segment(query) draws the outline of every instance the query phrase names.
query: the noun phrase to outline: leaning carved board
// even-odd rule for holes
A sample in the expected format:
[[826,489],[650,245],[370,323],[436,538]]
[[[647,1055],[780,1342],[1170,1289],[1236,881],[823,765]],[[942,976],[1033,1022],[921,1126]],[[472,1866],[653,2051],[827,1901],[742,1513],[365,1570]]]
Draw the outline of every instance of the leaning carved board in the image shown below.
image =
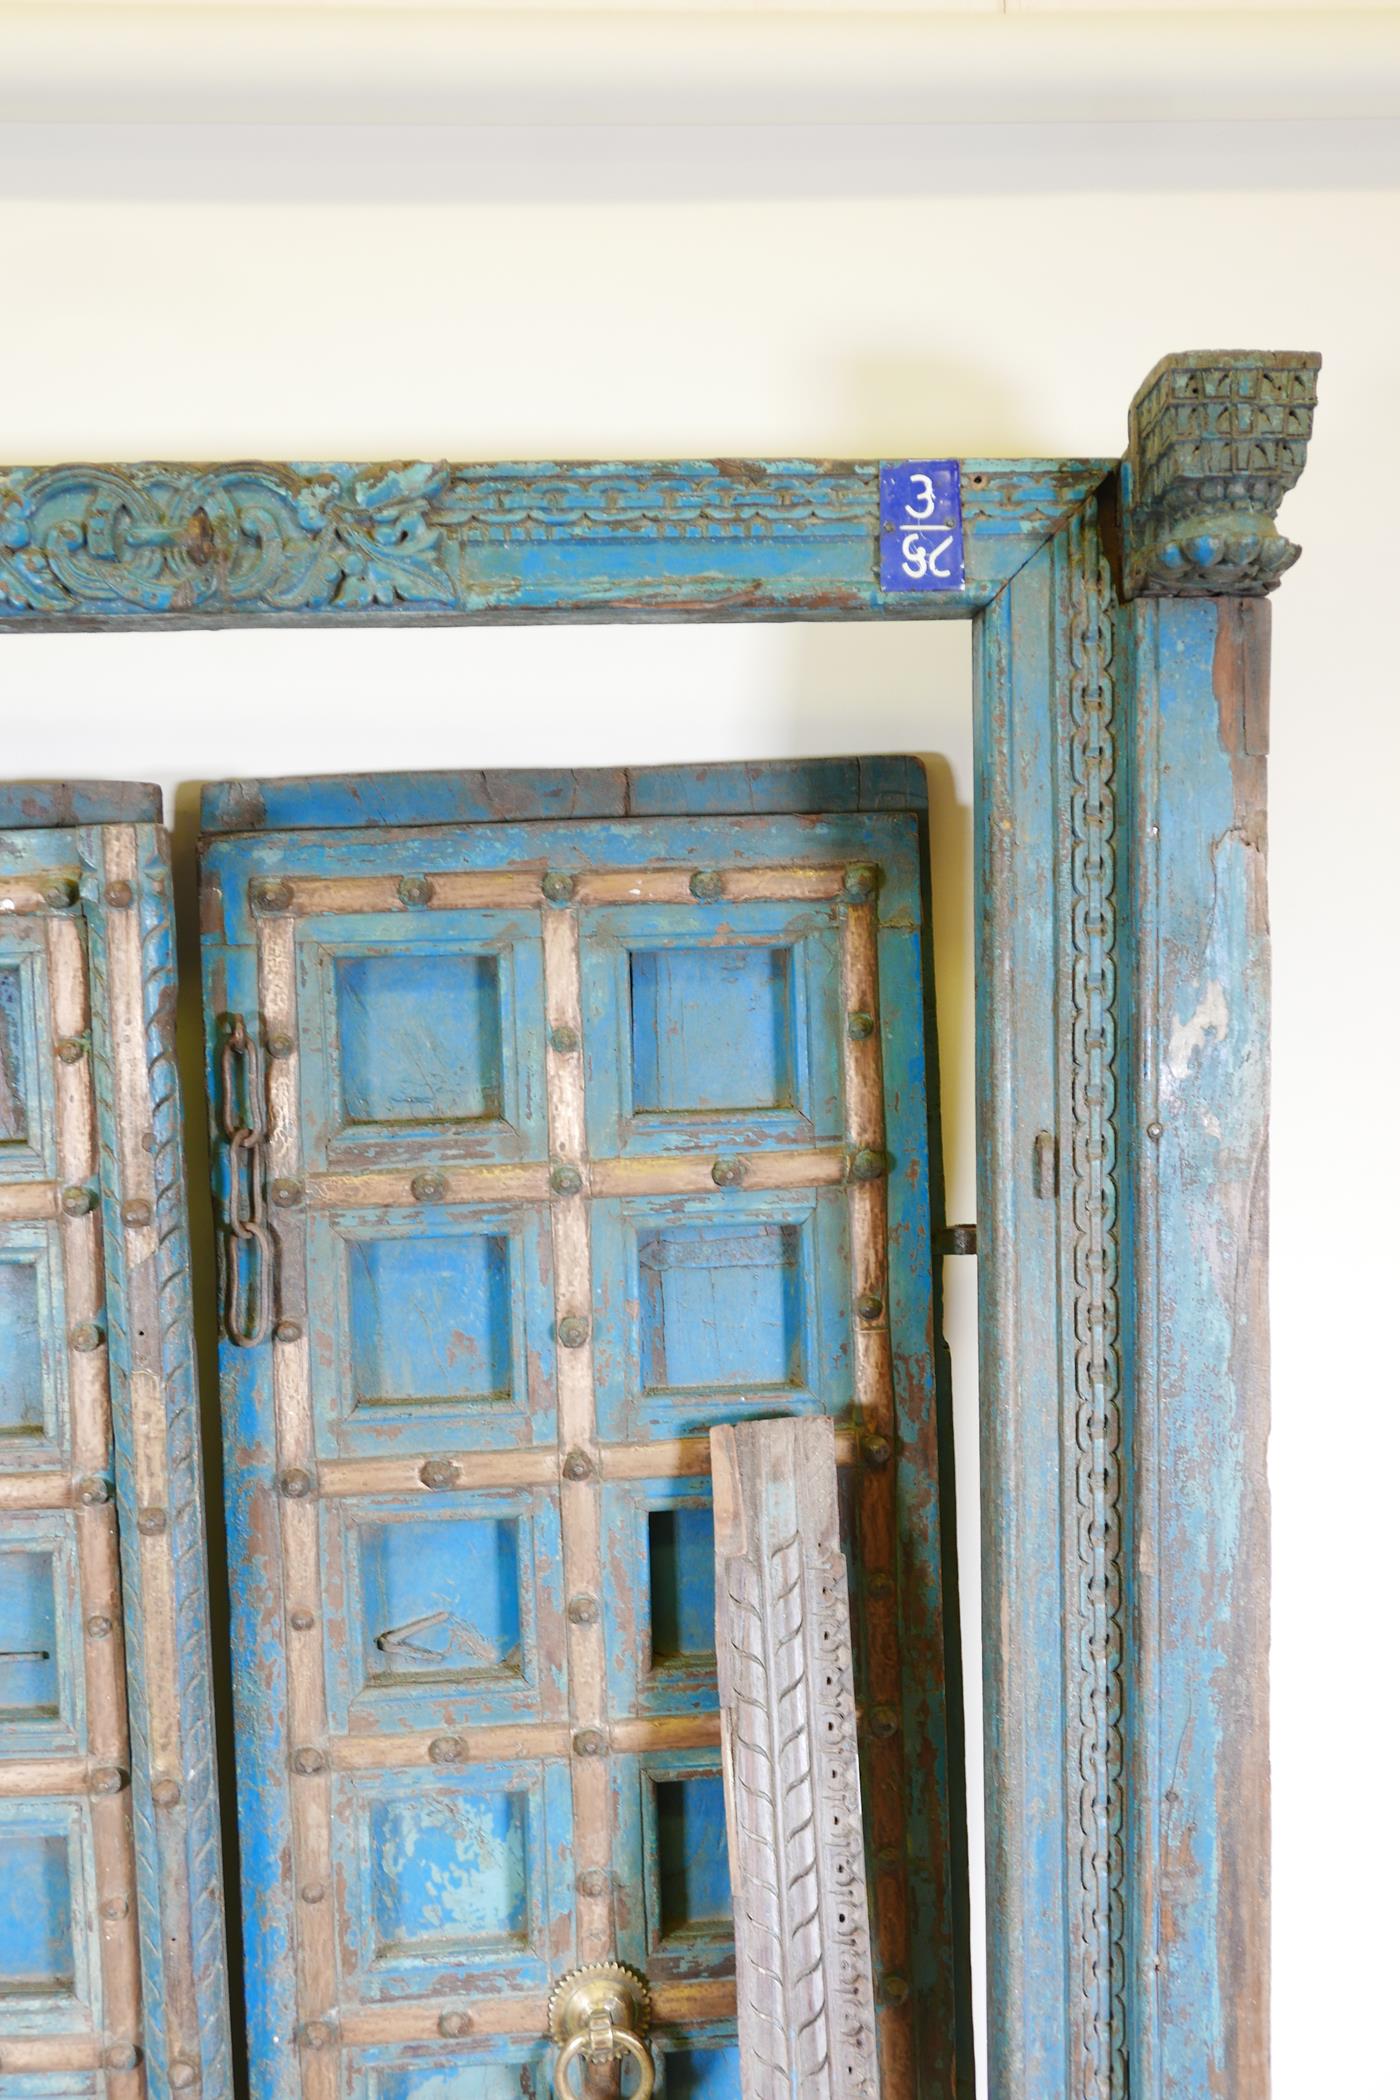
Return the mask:
[[0,790],[0,2083],[11,2100],[225,2099],[231,2093],[201,1491],[178,1091],[173,1055],[174,955],[168,857],[154,789],[67,786]]
[[547,1994],[574,1964],[619,1959],[646,1972],[654,1996],[659,2090],[738,2100],[734,1965],[716,1681],[709,1428],[781,1412],[835,1420],[852,1568],[881,2063],[888,2100],[951,2090],[955,2040],[924,1016],[924,912],[919,769],[892,766],[875,810],[847,792],[854,768],[812,769],[828,813],[726,814],[763,805],[763,768],[671,783],[672,814],[532,821],[529,808],[596,802],[616,776],[496,777],[480,822],[414,824],[416,807],[443,808],[443,781],[365,783],[370,821],[355,824],[355,783],[239,784],[240,812],[277,803],[282,827],[206,838],[206,994],[225,1280],[223,1355],[252,2086],[256,2100],[486,2100],[548,2091]]

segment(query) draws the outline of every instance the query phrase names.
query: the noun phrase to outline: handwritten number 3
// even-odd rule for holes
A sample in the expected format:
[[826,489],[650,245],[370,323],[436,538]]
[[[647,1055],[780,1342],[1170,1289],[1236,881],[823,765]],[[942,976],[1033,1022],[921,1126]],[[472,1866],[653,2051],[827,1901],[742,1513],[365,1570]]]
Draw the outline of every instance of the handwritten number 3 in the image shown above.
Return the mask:
[[930,475],[914,473],[909,476],[911,486],[921,486],[923,492],[921,502],[905,502],[906,516],[921,522],[926,522],[932,520],[936,504],[933,484]]

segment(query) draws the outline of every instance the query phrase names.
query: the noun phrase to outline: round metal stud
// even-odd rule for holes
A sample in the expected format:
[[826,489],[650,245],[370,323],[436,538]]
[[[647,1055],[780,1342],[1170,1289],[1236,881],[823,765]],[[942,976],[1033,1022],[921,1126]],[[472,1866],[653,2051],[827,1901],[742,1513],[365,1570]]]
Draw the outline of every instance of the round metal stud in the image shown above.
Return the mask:
[[444,1201],[447,1190],[446,1178],[441,1172],[431,1171],[414,1175],[410,1183],[410,1193],[414,1201],[426,1204]]
[[700,901],[713,901],[723,896],[724,880],[720,871],[708,870],[697,870],[690,877],[689,888],[693,897]]
[[121,1792],[126,1782],[126,1775],[121,1768],[114,1766],[97,1766],[90,1771],[87,1783],[88,1793],[98,1796],[112,1796]]
[[117,879],[106,883],[103,894],[105,903],[112,909],[129,909],[134,900],[134,892],[130,882],[123,879]]
[[475,2023],[471,2014],[465,2011],[458,2010],[442,2012],[438,2021],[438,2031],[444,2038],[453,2039],[463,2037],[471,2032]]
[[96,1207],[97,1198],[94,1191],[82,1185],[71,1185],[63,1189],[60,1198],[60,1206],[65,1216],[75,1218],[88,1214]]
[[77,883],[67,879],[57,879],[46,884],[43,891],[43,899],[48,908],[55,911],[63,911],[71,908],[76,903],[78,895]]
[[111,2045],[104,2050],[103,2062],[106,2069],[116,2072],[123,2072],[135,2069],[139,2060],[139,2053],[135,2045],[129,2041]]
[[459,1477],[458,1467],[452,1460],[444,1458],[433,1458],[424,1462],[419,1469],[419,1479],[425,1487],[435,1490],[450,1489],[456,1485]]
[[179,1804],[181,1797],[181,1788],[178,1782],[170,1777],[156,1780],[151,1790],[153,1800],[158,1807],[171,1808]]
[[586,1316],[574,1314],[566,1315],[558,1322],[557,1337],[561,1346],[571,1349],[581,1348],[587,1343],[590,1331],[590,1323]]
[[303,1330],[300,1324],[293,1320],[284,1319],[278,1321],[273,1328],[273,1340],[284,1345],[294,1344],[302,1339]]
[[146,1536],[158,1536],[164,1534],[168,1527],[168,1513],[162,1506],[147,1506],[138,1511],[137,1522],[138,1532]]
[[305,1607],[299,1607],[292,1610],[289,1616],[289,1623],[294,1630],[302,1632],[312,1629],[315,1624],[315,1614]]
[[1164,1133],[1164,1126],[1158,1121],[1152,1121],[1147,1126],[1147,1136],[1154,1142],[1159,1142]]
[[308,1498],[313,1493],[314,1481],[310,1471],[300,1467],[291,1467],[284,1470],[279,1477],[279,1489],[284,1498],[296,1500]]
[[327,1760],[324,1752],[314,1747],[304,1746],[294,1751],[291,1761],[293,1771],[300,1776],[315,1776],[324,1772],[327,1766]]
[[588,1454],[576,1448],[569,1451],[563,1462],[562,1471],[565,1479],[575,1482],[587,1481],[593,1477],[594,1465]]
[[884,1309],[884,1301],[879,1293],[868,1291],[860,1294],[855,1301],[855,1308],[860,1320],[871,1323],[879,1319]]
[[303,2045],[314,2050],[321,2050],[330,2046],[333,2038],[330,2023],[320,2020],[311,2020],[302,2024],[300,2035]]
[[567,1616],[570,1622],[579,1626],[591,1626],[597,1623],[599,1618],[599,1603],[591,1594],[579,1593],[570,1599],[567,1608]]
[[869,1723],[869,1732],[876,1740],[888,1740],[894,1736],[898,1728],[898,1717],[894,1708],[886,1705],[874,1707],[871,1713]]
[[151,1204],[144,1199],[136,1198],[124,1202],[121,1208],[121,1220],[127,1227],[135,1229],[147,1227],[151,1224],[153,1214]]
[[577,1887],[579,1895],[591,1899],[599,1899],[605,1897],[609,1892],[611,1877],[607,1870],[596,1867],[583,1870],[577,1877]]
[[297,1180],[288,1178],[273,1179],[269,1189],[269,1198],[274,1206],[281,1209],[293,1208],[302,1201],[302,1186]]
[[129,1915],[129,1900],[119,1895],[104,1900],[101,1905],[101,1914],[104,1919],[111,1922],[121,1921]]
[[907,2001],[909,1994],[909,1985],[905,1978],[896,1974],[887,1974],[881,1979],[880,1994],[883,2002],[892,2005],[901,2005]]
[[102,1346],[104,1337],[101,1327],[94,1322],[84,1322],[76,1325],[70,1330],[69,1339],[71,1347],[79,1353],[92,1353]]
[[848,1179],[857,1183],[869,1182],[883,1178],[888,1170],[888,1157],[883,1151],[867,1147],[861,1147],[851,1154],[848,1161]]
[[196,2066],[187,2059],[176,2057],[170,2060],[167,2070],[168,2082],[173,2089],[186,2090],[194,2086],[198,2081],[198,2071]]
[[717,1159],[713,1164],[711,1170],[711,1179],[717,1187],[724,1188],[736,1187],[742,1184],[746,1173],[746,1163],[742,1158],[732,1157]]
[[879,869],[872,864],[853,864],[844,870],[842,888],[847,899],[856,902],[866,902],[874,896],[878,887]]
[[557,906],[567,905],[573,898],[577,888],[575,876],[550,870],[543,878],[541,884],[542,893],[547,901]]
[[902,1856],[899,1846],[887,1845],[878,1849],[875,1854],[876,1865],[883,1871],[889,1871],[899,1868],[902,1864]]
[[568,1024],[560,1024],[551,1028],[549,1038],[551,1048],[559,1055],[569,1055],[576,1054],[580,1047],[580,1039],[578,1031]]
[[100,1613],[89,1616],[85,1623],[85,1631],[89,1638],[100,1639],[108,1637],[112,1630],[112,1622],[109,1616]]
[[99,1475],[86,1475],[78,1480],[75,1491],[78,1503],[85,1507],[97,1507],[108,1503],[112,1497],[112,1487],[109,1481]]
[[253,910],[258,913],[275,914],[285,912],[290,908],[292,901],[292,890],[289,882],[274,880],[261,880],[253,883],[250,895]]
[[886,1572],[877,1572],[867,1576],[865,1582],[867,1600],[886,1600],[894,1594],[895,1586],[893,1576]]
[[301,1901],[306,1904],[314,1906],[325,1901],[326,1891],[324,1884],[319,1882],[311,1882],[300,1891]]
[[74,1065],[81,1062],[86,1053],[87,1044],[82,1037],[61,1038],[55,1045],[56,1054],[60,1062],[66,1065]]
[[580,1169],[570,1162],[558,1162],[550,1170],[550,1187],[554,1193],[564,1196],[572,1196],[581,1192],[583,1185],[583,1178]]
[[278,1032],[267,1035],[265,1043],[266,1056],[275,1061],[286,1060],[295,1054],[296,1045],[294,1037],[288,1033]]
[[889,1463],[892,1453],[892,1449],[889,1439],[882,1435],[872,1435],[865,1438],[863,1447],[866,1464],[874,1468],[882,1468]]
[[451,1764],[461,1761],[465,1747],[463,1740],[459,1736],[449,1735],[434,1737],[427,1748],[430,1761],[436,1764]]
[[600,1729],[588,1728],[577,1731],[573,1737],[573,1750],[577,1756],[585,1758],[601,1757],[606,1754],[608,1747],[607,1737]]
[[431,883],[424,876],[405,876],[398,883],[398,894],[401,901],[407,906],[424,906],[430,902],[433,892]]
[[847,1017],[847,1034],[849,1039],[856,1042],[868,1040],[874,1034],[875,1024],[873,1015],[863,1010],[851,1010]]

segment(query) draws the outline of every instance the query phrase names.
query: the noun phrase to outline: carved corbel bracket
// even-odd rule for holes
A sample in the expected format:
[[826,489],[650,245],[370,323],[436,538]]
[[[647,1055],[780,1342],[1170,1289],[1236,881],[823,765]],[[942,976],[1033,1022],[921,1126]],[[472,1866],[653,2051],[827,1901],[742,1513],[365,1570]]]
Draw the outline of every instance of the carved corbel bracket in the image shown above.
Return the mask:
[[1283,497],[1301,476],[1311,433],[1320,357],[1316,352],[1181,352],[1162,359],[1138,390],[1129,411],[1129,444],[1124,477],[1124,587],[1126,596],[1258,596],[1270,591],[1301,551],[1277,530],[1274,518]]

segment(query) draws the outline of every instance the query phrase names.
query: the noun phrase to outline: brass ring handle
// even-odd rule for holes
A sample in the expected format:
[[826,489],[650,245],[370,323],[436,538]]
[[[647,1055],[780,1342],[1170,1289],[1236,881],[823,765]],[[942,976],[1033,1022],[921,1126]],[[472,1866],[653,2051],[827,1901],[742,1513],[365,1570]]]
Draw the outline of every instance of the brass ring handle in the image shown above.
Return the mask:
[[652,2055],[644,2039],[650,2025],[651,1997],[646,1979],[638,1970],[617,1961],[602,1961],[577,1968],[557,1981],[549,1999],[548,2022],[550,2037],[560,2046],[551,2077],[555,2100],[584,2100],[572,2081],[573,2067],[581,2061],[596,2064],[632,2060],[639,2072],[638,2084],[630,2100],[650,2100],[655,2089],[656,2075]]
[[[650,2050],[644,2042],[625,2028],[610,2028],[608,2032],[608,2056],[618,2061],[630,2056],[639,2068],[639,2081],[631,2100],[650,2100],[655,2090],[655,2070]],[[571,2067],[582,2057],[591,2052],[592,2038],[587,2032],[576,2033],[561,2049],[554,2068],[553,2083],[557,2100],[580,2100],[579,2094],[570,2083]]]

